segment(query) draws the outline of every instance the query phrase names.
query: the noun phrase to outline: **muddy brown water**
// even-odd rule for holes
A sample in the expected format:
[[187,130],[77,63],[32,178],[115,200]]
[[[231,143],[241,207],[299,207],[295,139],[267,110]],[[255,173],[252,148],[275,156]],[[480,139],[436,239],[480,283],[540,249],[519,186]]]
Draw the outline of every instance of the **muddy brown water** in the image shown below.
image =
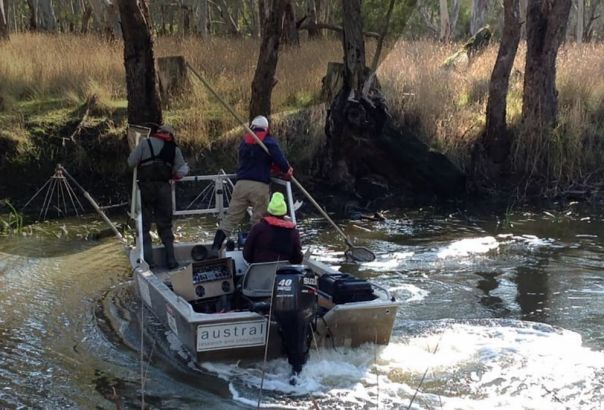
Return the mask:
[[[561,211],[516,212],[505,215],[465,211],[448,212],[432,208],[388,212],[386,222],[348,221],[341,222],[356,243],[374,250],[379,257],[374,262],[356,265],[344,261],[343,244],[324,221],[313,219],[302,222],[303,242],[320,260],[389,288],[401,304],[389,347],[363,346],[357,349],[313,350],[297,386],[287,384],[289,367],[283,358],[266,362],[262,407],[274,408],[369,408],[392,409],[407,408],[417,390],[412,409],[482,409],[489,408],[528,409],[602,409],[604,396],[604,212],[570,206]],[[122,246],[111,238],[87,240],[90,227],[99,223],[88,217],[49,222],[26,230],[28,234],[0,238],[0,408],[116,408],[116,400],[124,408],[141,408],[140,303],[133,292],[130,271]],[[175,338],[146,313],[143,345],[151,360],[145,360],[146,383],[144,389],[146,406],[159,409],[256,408],[263,363],[220,362],[194,366]],[[214,228],[210,221],[189,218],[176,221],[178,238],[209,241]]]

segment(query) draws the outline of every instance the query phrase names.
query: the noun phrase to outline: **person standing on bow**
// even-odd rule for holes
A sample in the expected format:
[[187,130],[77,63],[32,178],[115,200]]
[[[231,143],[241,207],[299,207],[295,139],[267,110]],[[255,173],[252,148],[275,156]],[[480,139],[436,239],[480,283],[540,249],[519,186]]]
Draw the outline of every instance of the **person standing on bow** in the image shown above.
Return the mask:
[[148,138],[142,139],[128,157],[128,166],[137,167],[138,177],[138,183],[141,195],[143,242],[144,259],[150,266],[154,266],[153,250],[150,232],[152,222],[155,221],[159,237],[164,246],[166,259],[166,266],[171,270],[178,266],[174,253],[174,236],[172,230],[172,222],[173,212],[170,180],[177,180],[188,174],[189,168],[180,149],[176,144],[174,129],[168,125],[162,125]]
[[297,264],[301,263],[303,259],[299,233],[294,224],[291,220],[285,219],[287,212],[287,207],[284,196],[281,192],[275,192],[272,196],[267,208],[268,215],[255,224],[248,235],[244,246],[243,255],[245,259],[248,263],[270,262],[277,261],[289,261],[290,263]]
[[239,166],[236,176],[236,181],[226,217],[215,235],[212,248],[216,250],[220,249],[224,241],[241,221],[246,213],[248,206],[252,207],[251,225],[257,223],[265,214],[269,200],[269,187],[271,170],[273,166],[287,178],[292,176],[293,170],[281,150],[277,141],[269,132],[269,124],[267,118],[263,116],[256,116],[251,123],[250,128],[269,150],[267,154],[250,133],[245,134],[239,145]]

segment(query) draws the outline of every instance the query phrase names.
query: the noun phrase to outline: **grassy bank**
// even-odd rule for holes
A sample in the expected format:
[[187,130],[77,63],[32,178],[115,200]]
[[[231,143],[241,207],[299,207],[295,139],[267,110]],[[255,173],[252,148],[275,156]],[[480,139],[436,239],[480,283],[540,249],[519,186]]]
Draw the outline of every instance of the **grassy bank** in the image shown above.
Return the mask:
[[[523,134],[520,124],[522,105],[523,76],[526,47],[522,45],[515,60],[507,103],[507,118],[514,135],[509,172],[513,183],[521,182],[520,190],[541,190],[541,195],[554,196],[568,190],[592,187],[601,181],[604,159],[604,76],[604,44],[567,44],[560,50],[557,67],[557,81],[559,109],[559,122],[553,136]],[[398,42],[382,64],[379,72],[391,111],[402,124],[419,125],[422,137],[435,148],[440,150],[467,172],[470,166],[472,146],[484,128],[489,81],[498,50],[498,46],[491,46],[468,67],[446,72],[440,68],[443,61],[452,51],[451,47],[429,42]]]
[[[57,155],[73,142],[69,138],[82,116],[81,106],[92,94],[97,96],[98,104],[85,125],[85,132],[75,138],[76,144],[87,136],[92,148],[94,140],[123,139],[126,105],[122,47],[120,42],[107,42],[93,36],[14,34],[10,41],[0,44],[0,146],[9,155],[0,162],[31,161],[40,155],[43,138],[60,138],[51,144]],[[550,195],[595,184],[602,175],[604,124],[604,44],[567,45],[560,52],[558,70],[560,121],[553,137],[545,139],[541,136],[523,135],[518,125],[521,111],[524,53],[522,46],[517,57],[508,100],[508,120],[516,133],[509,172],[516,180],[527,181]],[[483,127],[489,78],[498,50],[493,45],[468,68],[455,71],[444,71],[439,67],[455,46],[427,42],[398,42],[386,56],[378,72],[391,113],[402,125],[412,127],[433,147],[443,152],[464,170],[469,169],[471,148]],[[275,128],[294,161],[308,165],[320,143],[325,115],[324,106],[318,104],[318,96],[327,62],[341,60],[342,50],[336,40],[303,43],[300,48],[286,49],[281,54],[273,98],[274,112],[278,113]],[[183,55],[194,66],[199,68],[220,94],[245,117],[258,46],[256,39],[213,39],[205,43],[196,38],[159,38],[156,42],[156,56]],[[191,90],[167,108],[164,118],[178,127],[180,141],[194,158],[200,172],[221,162],[234,163],[234,153],[214,149],[215,158],[203,157],[206,148],[219,148],[225,140],[238,134],[227,132],[237,125],[201,86],[193,80]],[[124,150],[124,144],[114,142],[115,150],[107,149],[96,152],[111,158]],[[301,108],[305,109],[300,115],[286,115]]]

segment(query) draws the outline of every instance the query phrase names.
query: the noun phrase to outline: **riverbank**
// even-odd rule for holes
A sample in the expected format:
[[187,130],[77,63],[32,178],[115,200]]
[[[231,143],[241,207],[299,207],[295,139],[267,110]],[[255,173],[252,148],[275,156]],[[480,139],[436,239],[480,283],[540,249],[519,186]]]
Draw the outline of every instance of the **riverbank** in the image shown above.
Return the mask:
[[[51,175],[56,163],[63,163],[97,197],[103,198],[104,202],[118,202],[128,195],[128,170],[125,164],[128,148],[125,138],[126,122],[126,104],[121,43],[105,41],[93,36],[17,34],[0,46],[0,149],[5,153],[0,159],[0,199],[8,198],[17,203],[27,200]],[[521,110],[524,52],[522,47],[516,60],[508,102],[508,119],[515,136],[505,184],[496,185],[486,180],[469,180],[482,195],[510,197],[516,202],[532,197],[590,196],[599,191],[603,172],[604,144],[604,80],[599,73],[604,72],[604,45],[585,44],[581,46],[567,45],[562,49],[558,60],[559,124],[554,134],[545,140],[537,136],[522,136],[519,124]],[[493,45],[470,66],[454,71],[441,70],[441,64],[456,46],[423,41],[405,42],[393,44],[377,71],[391,115],[400,126],[411,130],[433,148],[442,152],[464,172],[470,171],[472,149],[483,128],[489,77],[498,48]],[[298,176],[310,181],[316,166],[313,160],[324,139],[325,106],[320,103],[321,80],[329,61],[341,60],[340,43],[333,40],[303,42],[300,48],[285,49],[281,54],[273,96],[274,118],[273,129],[294,165]],[[237,125],[196,80],[192,79],[187,92],[164,110],[165,122],[174,124],[178,132],[178,140],[196,173],[210,173],[221,169],[232,170],[236,164]],[[198,67],[218,91],[240,113],[246,113],[258,45],[255,39],[216,39],[203,43],[195,37],[182,39],[161,37],[156,40],[156,56],[183,55],[194,67]]]

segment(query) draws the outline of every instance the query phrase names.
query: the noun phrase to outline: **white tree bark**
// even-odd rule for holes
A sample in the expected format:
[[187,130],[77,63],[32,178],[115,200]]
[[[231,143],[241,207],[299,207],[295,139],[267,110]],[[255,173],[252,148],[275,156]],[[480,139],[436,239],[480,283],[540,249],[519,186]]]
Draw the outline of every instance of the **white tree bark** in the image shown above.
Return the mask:
[[38,5],[40,24],[40,28],[46,31],[51,32],[55,32],[57,28],[57,21],[54,9],[54,5],[52,0],[39,0]]
[[576,0],[577,19],[576,26],[576,42],[579,44],[583,43],[584,27],[585,3],[584,0]]
[[9,38],[9,33],[6,8],[3,0],[0,0],[0,40],[7,39]]
[[488,9],[488,0],[472,0],[472,15],[470,27],[471,35],[474,35],[480,28],[484,27],[486,20]]
[[440,8],[440,37],[439,35],[441,41],[450,41],[450,25],[448,8],[448,4],[447,0],[439,0]]

